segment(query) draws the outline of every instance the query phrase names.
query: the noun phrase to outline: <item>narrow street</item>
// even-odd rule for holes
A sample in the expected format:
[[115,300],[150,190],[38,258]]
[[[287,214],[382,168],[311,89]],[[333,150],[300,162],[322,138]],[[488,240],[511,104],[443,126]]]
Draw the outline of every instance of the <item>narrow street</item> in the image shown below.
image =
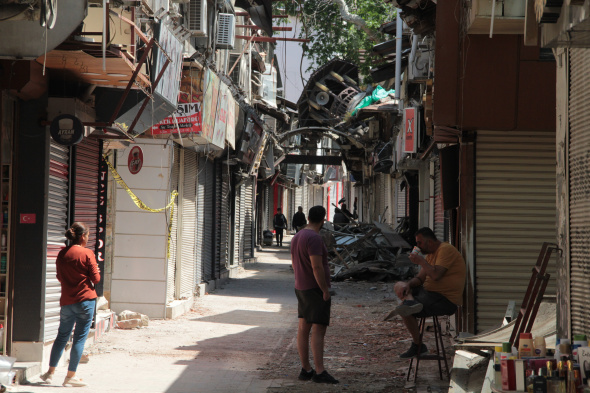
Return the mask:
[[[131,330],[114,330],[108,333],[95,345],[86,349],[90,356],[90,362],[79,366],[78,375],[90,385],[86,388],[76,388],[75,392],[164,392],[168,393],[193,392],[392,392],[403,391],[407,361],[398,360],[398,355],[410,344],[400,321],[382,322],[383,318],[392,308],[395,303],[391,284],[359,282],[334,283],[333,316],[326,338],[326,367],[341,382],[337,386],[301,382],[296,379],[300,368],[294,340],[297,326],[296,301],[293,291],[293,276],[290,267],[288,238],[282,250],[272,247],[257,254],[258,262],[246,265],[239,279],[232,279],[223,288],[198,299],[192,311],[174,320],[152,320],[147,328]],[[39,384],[39,378],[33,378],[30,385],[17,386],[13,391],[34,393],[64,391],[60,385],[66,373],[66,367],[59,367],[52,385]],[[423,364],[418,392],[430,385],[432,391],[446,391],[446,383],[437,381],[435,364]]]

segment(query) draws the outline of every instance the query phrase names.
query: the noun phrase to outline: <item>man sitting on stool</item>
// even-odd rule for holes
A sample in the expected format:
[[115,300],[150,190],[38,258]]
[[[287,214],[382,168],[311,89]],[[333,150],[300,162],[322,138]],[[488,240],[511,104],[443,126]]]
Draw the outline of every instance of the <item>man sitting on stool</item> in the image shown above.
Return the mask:
[[464,259],[455,247],[448,243],[439,241],[431,229],[426,227],[418,230],[415,235],[417,245],[425,257],[413,252],[409,257],[412,263],[422,266],[420,272],[413,278],[406,282],[397,282],[393,288],[399,299],[403,301],[396,309],[397,313],[401,316],[412,337],[413,341],[409,350],[399,356],[402,358],[411,358],[427,352],[427,348],[422,342],[420,335],[417,319],[430,316],[452,315],[457,311],[457,305],[461,304],[465,281],[466,269]]

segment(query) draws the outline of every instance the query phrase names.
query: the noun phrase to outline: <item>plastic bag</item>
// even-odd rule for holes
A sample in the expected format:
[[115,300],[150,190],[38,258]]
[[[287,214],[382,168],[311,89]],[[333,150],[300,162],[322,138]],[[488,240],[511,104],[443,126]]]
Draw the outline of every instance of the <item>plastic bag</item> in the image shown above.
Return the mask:
[[357,112],[361,109],[366,107],[380,100],[381,99],[385,98],[390,94],[394,94],[395,90],[391,90],[387,91],[378,85],[371,94],[362,99],[360,103],[356,106],[352,113],[352,116],[355,116]]
[[14,364],[17,359],[12,357],[4,356],[0,356],[0,384],[7,386],[11,386],[15,373],[12,369]]

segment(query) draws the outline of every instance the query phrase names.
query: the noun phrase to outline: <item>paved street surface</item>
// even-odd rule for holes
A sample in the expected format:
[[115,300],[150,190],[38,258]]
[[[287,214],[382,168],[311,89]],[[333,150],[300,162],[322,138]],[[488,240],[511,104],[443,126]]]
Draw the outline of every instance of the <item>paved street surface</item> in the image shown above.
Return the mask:
[[[296,381],[299,365],[294,339],[297,326],[296,301],[293,290],[293,276],[290,266],[287,239],[282,249],[272,247],[257,254],[258,262],[246,265],[239,279],[232,279],[224,287],[198,299],[190,313],[174,320],[152,320],[147,328],[128,330],[115,329],[101,338],[98,343],[89,348],[90,362],[79,366],[77,375],[90,385],[85,388],[62,388],[61,384],[66,373],[66,367],[59,367],[52,385],[41,384],[39,378],[32,378],[31,384],[12,388],[15,392],[48,393],[67,390],[78,392],[164,392],[168,393],[209,392],[327,392],[349,391],[360,392],[389,392],[404,391],[406,362],[396,359],[410,344],[399,322],[382,322],[383,317],[394,306],[390,284],[364,283],[334,283],[337,294],[334,298],[333,319],[326,338],[326,368],[342,382],[335,386]],[[422,366],[420,372],[427,381],[436,368],[433,363]],[[430,385],[433,391],[444,391],[448,383]]]

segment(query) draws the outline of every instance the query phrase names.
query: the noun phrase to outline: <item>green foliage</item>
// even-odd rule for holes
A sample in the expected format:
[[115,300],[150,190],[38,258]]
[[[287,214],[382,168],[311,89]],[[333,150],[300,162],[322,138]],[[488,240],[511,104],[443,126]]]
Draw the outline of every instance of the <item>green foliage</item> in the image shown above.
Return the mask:
[[[305,55],[313,62],[309,69],[313,70],[335,57],[346,59],[358,65],[365,82],[369,82],[369,69],[382,62],[379,56],[373,56],[371,50],[374,45],[389,39],[379,32],[379,27],[384,23],[393,20],[396,14],[395,8],[381,0],[345,0],[351,14],[361,17],[378,41],[372,41],[365,31],[355,24],[343,20],[338,5],[331,0],[288,0],[274,3],[276,14],[286,14],[297,17],[303,26],[299,38],[305,38],[311,41],[301,44]],[[364,56],[358,51],[365,50]],[[361,63],[362,56],[365,61]]]

